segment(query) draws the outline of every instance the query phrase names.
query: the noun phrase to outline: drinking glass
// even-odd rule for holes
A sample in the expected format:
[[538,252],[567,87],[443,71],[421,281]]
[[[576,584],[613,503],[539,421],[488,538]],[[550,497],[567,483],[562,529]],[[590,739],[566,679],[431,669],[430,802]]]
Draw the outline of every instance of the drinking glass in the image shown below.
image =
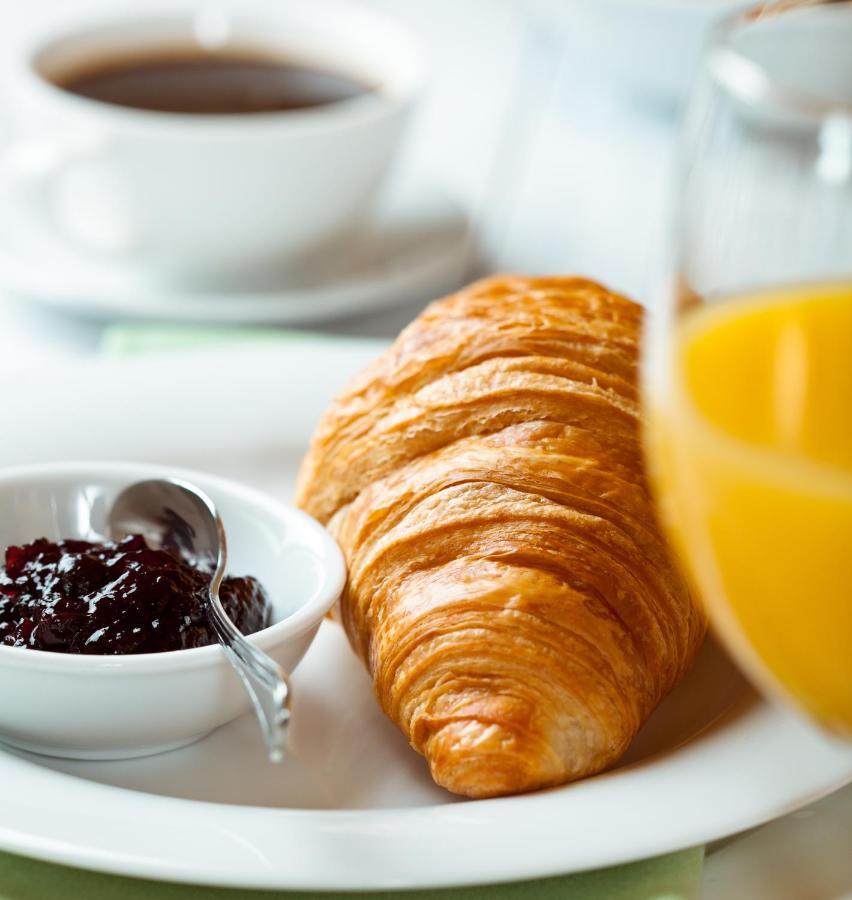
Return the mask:
[[788,701],[831,730],[852,738],[852,2],[779,2],[760,5],[726,18],[711,37],[686,115],[677,185],[673,266],[665,307],[649,326],[643,372],[647,418],[646,451],[663,521],[723,643],[761,688]]

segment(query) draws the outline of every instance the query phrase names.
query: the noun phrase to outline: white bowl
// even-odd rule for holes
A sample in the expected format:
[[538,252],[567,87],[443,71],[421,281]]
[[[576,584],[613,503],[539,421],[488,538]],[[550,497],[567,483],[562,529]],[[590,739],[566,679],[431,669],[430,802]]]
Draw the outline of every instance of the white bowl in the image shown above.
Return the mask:
[[[103,535],[105,514],[120,489],[137,480],[178,476],[206,490],[217,504],[227,531],[229,548],[228,573],[258,577],[270,596],[274,624],[248,638],[291,673],[306,652],[323,617],[341,593],[346,571],[339,548],[320,525],[304,513],[239,484],[204,474],[149,465],[125,463],[63,463],[0,469],[0,549],[42,537],[98,540]],[[17,747],[48,755],[88,759],[123,758],[151,754],[190,743],[252,708],[248,696],[218,645],[169,652],[112,656],[74,655],[0,645],[0,740]]]

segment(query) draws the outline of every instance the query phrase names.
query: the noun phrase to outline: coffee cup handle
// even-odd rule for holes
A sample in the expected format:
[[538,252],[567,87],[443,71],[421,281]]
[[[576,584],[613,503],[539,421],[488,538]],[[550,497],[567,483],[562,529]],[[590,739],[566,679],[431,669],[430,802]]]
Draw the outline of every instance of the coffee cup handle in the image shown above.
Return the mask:
[[103,141],[49,137],[20,139],[12,144],[0,158],[0,184],[7,199],[18,206],[18,211],[53,234],[72,241],[86,249],[110,255],[120,255],[138,249],[140,242],[136,228],[132,226],[127,199],[127,187],[112,162],[112,155]]

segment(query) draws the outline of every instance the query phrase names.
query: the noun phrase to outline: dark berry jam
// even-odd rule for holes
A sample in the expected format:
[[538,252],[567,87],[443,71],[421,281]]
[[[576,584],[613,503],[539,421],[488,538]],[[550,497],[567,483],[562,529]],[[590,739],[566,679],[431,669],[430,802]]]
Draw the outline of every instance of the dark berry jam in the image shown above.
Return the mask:
[[[0,569],[0,645],[69,653],[112,655],[180,650],[217,642],[206,616],[206,595],[211,575],[211,567],[180,557],[176,551],[151,550],[142,536],[129,536],[119,542],[92,543],[75,539],[54,543],[42,538],[24,546],[7,548],[4,569]],[[269,625],[270,605],[263,587],[252,577],[227,577],[219,593],[228,616],[245,635]]]

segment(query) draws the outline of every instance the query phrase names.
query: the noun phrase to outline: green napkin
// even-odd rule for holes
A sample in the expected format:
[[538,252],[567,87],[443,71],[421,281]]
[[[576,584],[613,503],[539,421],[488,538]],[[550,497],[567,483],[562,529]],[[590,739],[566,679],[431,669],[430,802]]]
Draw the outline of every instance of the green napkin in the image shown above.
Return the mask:
[[[359,898],[401,896],[409,900],[552,900],[698,900],[704,853],[703,848],[693,848],[663,856],[592,872],[504,885],[425,891],[356,894]],[[244,891],[168,884],[93,873],[0,853],[0,900],[37,900],[60,897],[64,900],[107,900],[116,896],[126,900],[189,900],[245,897],[315,900],[342,896],[338,893]],[[333,343],[344,338],[273,329],[124,326],[114,326],[105,330],[103,351],[112,355],[193,348],[237,341],[292,341],[308,338]]]
[[0,853],[0,900],[44,900],[49,897],[67,900],[200,900],[234,900],[241,897],[274,900],[321,900],[344,896],[357,898],[402,896],[407,900],[554,900],[694,900],[699,896],[703,850],[696,848],[644,861],[587,873],[511,884],[446,890],[355,894],[234,890],[162,883],[94,873]]
[[115,325],[104,329],[101,341],[101,350],[105,355],[115,356],[159,351],[192,349],[244,342],[279,343],[309,340],[313,343],[320,342],[332,345],[340,342],[359,341],[363,339],[336,336],[325,333],[282,329],[273,327],[213,326],[202,327],[189,325],[157,326],[137,325]]

